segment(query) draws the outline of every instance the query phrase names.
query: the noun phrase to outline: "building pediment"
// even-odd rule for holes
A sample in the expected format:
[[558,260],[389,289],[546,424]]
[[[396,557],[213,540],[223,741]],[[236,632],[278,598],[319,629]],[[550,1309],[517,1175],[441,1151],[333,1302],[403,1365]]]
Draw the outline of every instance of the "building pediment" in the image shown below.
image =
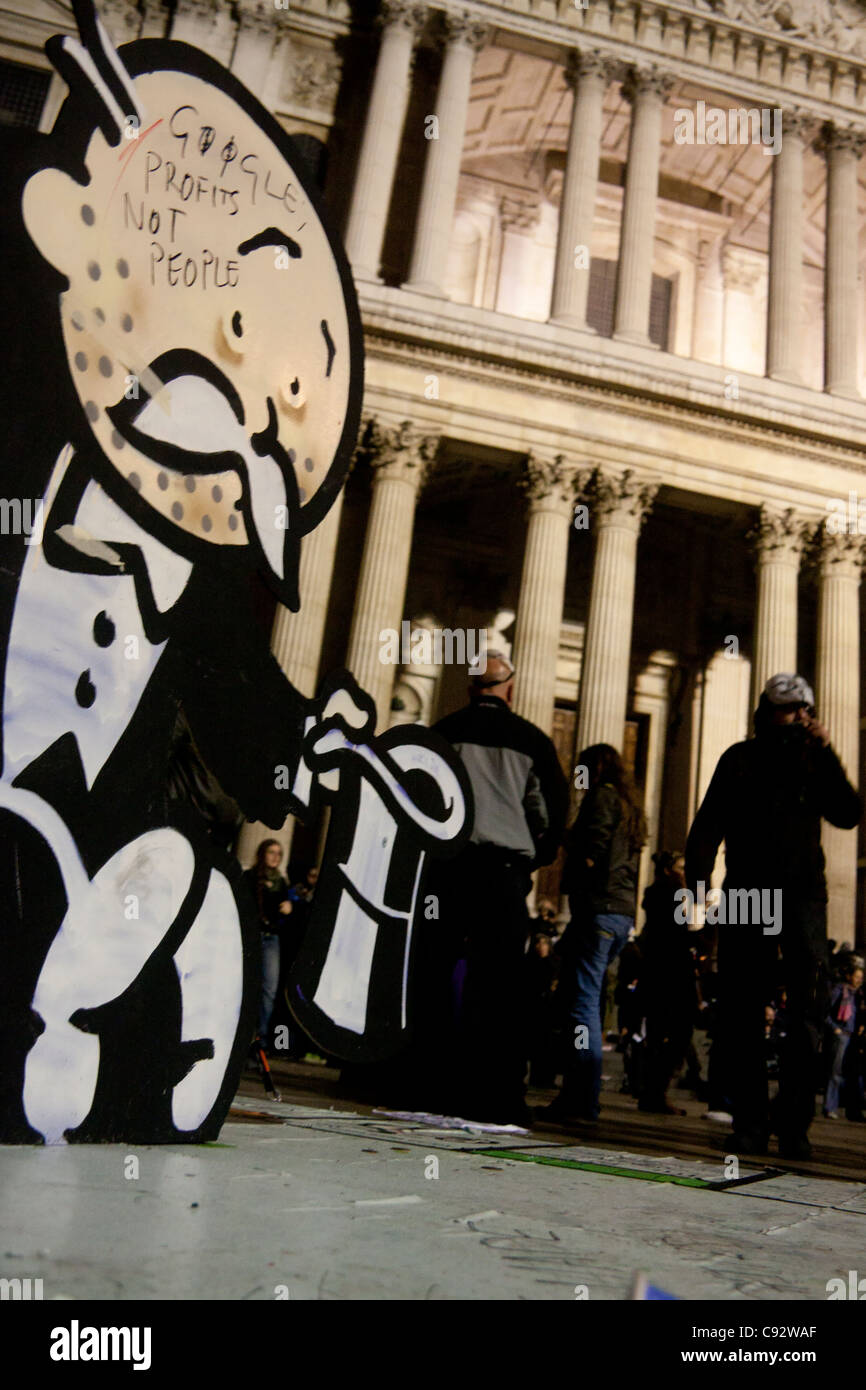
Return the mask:
[[838,53],[866,58],[866,6],[856,0],[695,0],[694,9],[708,11],[739,24],[776,33],[783,32],[788,37],[815,44]]

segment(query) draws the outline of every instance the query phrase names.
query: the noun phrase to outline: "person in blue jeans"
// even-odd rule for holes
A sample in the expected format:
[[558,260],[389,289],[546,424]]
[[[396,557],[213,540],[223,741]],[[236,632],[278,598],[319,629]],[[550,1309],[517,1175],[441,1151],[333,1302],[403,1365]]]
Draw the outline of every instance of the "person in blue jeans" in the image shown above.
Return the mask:
[[261,935],[262,985],[258,1022],[258,1037],[266,1043],[280,976],[280,935],[285,918],[293,911],[289,887],[285,877],[279,872],[282,858],[282,848],[277,840],[270,839],[260,842],[256,852],[256,863],[244,874],[257,904]]
[[[839,1118],[840,1096],[850,1077],[850,1068],[846,1068],[846,1059],[857,1026],[858,1006],[858,993],[863,983],[864,972],[860,966],[852,963],[847,972],[845,979],[837,984],[832,991],[826,1023],[826,1051],[830,1062],[825,1094],[824,1115],[828,1118]],[[856,1109],[856,1104],[850,1105],[851,1097],[846,1097],[846,1109]]]
[[646,823],[636,790],[617,750],[609,744],[596,744],[582,751],[578,761],[587,789],[577,817],[566,837],[567,859],[564,886],[569,896],[571,920],[563,941],[563,985],[571,974],[573,994],[568,1031],[568,1053],[564,1067],[562,1091],[540,1117],[559,1123],[594,1121],[598,1118],[602,1065],[601,995],[606,970],[623,949],[634,928],[640,850],[646,839]]

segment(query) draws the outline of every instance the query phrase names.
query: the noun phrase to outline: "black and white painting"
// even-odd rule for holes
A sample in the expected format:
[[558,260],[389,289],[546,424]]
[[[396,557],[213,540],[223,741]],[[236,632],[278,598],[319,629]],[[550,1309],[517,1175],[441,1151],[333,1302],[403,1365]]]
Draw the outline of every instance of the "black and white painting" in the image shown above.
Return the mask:
[[425,860],[458,849],[470,829],[469,791],[455,756],[427,731],[406,728],[375,736],[373,703],[346,672],[333,673],[312,701],[297,693],[270,652],[260,586],[297,612],[299,549],[340,493],[357,436],[363,384],[361,323],[349,270],[286,133],[249,92],[208,56],[183,44],[143,39],[115,51],[89,0],[75,0],[79,36],[51,39],[46,50],[70,90],[51,133],[5,134],[2,422],[5,523],[0,574],[0,648],[3,662],[0,815],[0,1137],[4,1142],[213,1139],[228,1109],[253,1032],[259,980],[257,920],[237,865],[215,840],[199,810],[172,795],[171,751],[180,716],[210,774],[245,816],[277,828],[289,813],[312,818],[330,801],[331,824],[315,910],[290,990],[295,1015],[321,1046],[341,1057],[376,1058],[396,1049],[405,1035],[413,921],[422,909]]

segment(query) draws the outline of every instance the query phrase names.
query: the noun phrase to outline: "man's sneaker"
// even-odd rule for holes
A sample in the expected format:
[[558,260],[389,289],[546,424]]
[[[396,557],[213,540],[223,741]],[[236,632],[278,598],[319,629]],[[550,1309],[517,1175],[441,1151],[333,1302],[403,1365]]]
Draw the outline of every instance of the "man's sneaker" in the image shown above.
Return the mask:
[[725,1126],[731,1126],[733,1123],[733,1116],[728,1112],[720,1110],[709,1110],[703,1114],[701,1118],[710,1123]]
[[835,1120],[841,1118],[840,1112],[837,1110],[823,1110],[823,1116],[828,1119]]

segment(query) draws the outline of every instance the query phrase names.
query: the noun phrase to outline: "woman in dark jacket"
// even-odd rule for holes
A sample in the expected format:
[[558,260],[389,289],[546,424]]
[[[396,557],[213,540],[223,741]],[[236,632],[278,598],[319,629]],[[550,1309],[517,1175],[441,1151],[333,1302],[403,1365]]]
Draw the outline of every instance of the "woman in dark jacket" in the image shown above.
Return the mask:
[[604,743],[589,747],[580,755],[578,766],[585,769],[587,790],[577,817],[566,837],[567,860],[564,884],[569,896],[571,921],[564,940],[564,973],[571,972],[574,991],[562,1092],[543,1114],[556,1122],[598,1119],[602,1061],[601,992],[607,967],[619,954],[634,929],[639,855],[646,838],[646,823],[635,789],[616,749]]
[[264,1044],[267,1036],[280,976],[280,934],[285,918],[292,910],[287,881],[279,871],[282,855],[282,848],[277,840],[269,839],[261,842],[257,848],[255,865],[243,875],[252,890],[257,906],[261,936],[262,958],[262,988],[258,1024],[258,1035]]

